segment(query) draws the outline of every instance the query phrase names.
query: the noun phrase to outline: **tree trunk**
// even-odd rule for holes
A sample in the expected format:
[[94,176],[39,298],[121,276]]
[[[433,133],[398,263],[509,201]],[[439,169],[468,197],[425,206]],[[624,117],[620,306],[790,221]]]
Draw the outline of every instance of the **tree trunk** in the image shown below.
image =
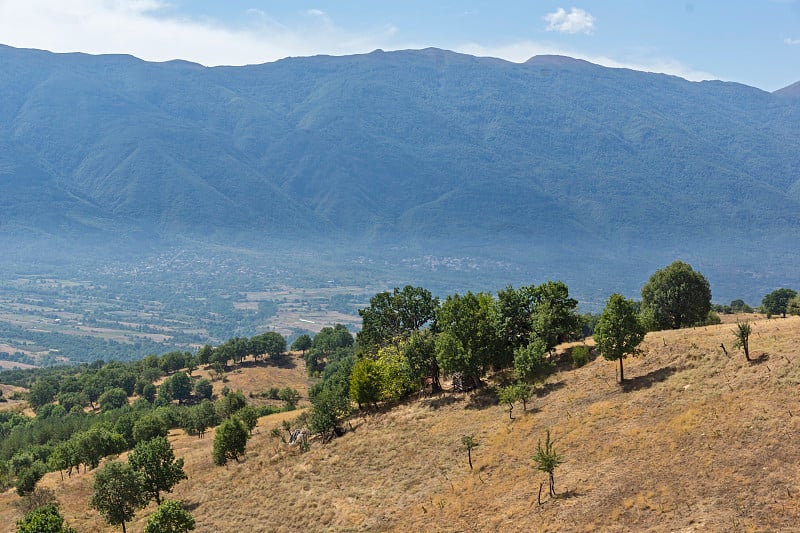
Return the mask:
[[619,358],[620,374],[620,383],[624,382],[624,375],[623,362],[623,358],[621,357]]
[[473,465],[471,459],[471,448],[468,448],[468,460],[471,471],[473,469]]
[[126,522],[122,521],[122,529],[123,533],[126,533],[126,528],[125,523]]
[[554,476],[552,472],[549,472],[550,491],[550,495],[552,496],[556,496],[555,490],[554,487]]
[[513,420],[512,412],[513,410],[513,404],[509,404],[509,419],[512,420]]
[[744,341],[742,344],[745,355],[747,361],[751,361],[749,354],[749,345],[748,341]]

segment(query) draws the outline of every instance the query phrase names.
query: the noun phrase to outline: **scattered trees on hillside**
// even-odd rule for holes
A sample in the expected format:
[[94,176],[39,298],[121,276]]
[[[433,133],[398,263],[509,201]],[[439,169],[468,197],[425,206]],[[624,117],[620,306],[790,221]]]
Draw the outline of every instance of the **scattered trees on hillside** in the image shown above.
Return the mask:
[[788,288],[781,288],[768,293],[762,300],[762,309],[770,316],[780,314],[784,319],[786,316],[787,310],[789,302],[797,296],[797,292]]
[[599,351],[604,358],[611,361],[619,360],[619,378],[621,384],[624,380],[623,359],[630,355],[635,355],[641,342],[645,335],[645,328],[636,312],[634,303],[615,293],[609,299],[595,328],[594,338]]
[[220,466],[226,465],[229,460],[238,460],[240,456],[244,455],[247,441],[249,437],[249,432],[245,424],[240,418],[234,416],[223,421],[217,429],[213,445],[213,461],[215,465]]
[[145,442],[139,442],[129,456],[128,460],[131,466],[142,475],[142,486],[146,495],[155,500],[157,504],[161,504],[161,492],[171,492],[173,487],[182,480],[187,479],[187,475],[183,469],[184,462],[182,458],[175,459],[174,452],[166,437],[160,436]]
[[114,525],[121,524],[123,533],[126,533],[126,522],[131,521],[137,510],[144,507],[147,503],[148,499],[143,489],[143,482],[142,475],[129,464],[115,461],[109,463],[95,475],[94,492],[90,502],[91,507],[99,511],[109,524]]
[[690,265],[681,261],[675,261],[671,265],[656,271],[642,288],[641,310],[652,330],[677,329],[702,324],[708,316],[711,309],[711,292],[709,283],[701,273],[694,271]]
[[296,351],[301,351],[303,356],[305,356],[305,351],[309,349],[312,345],[312,341],[311,337],[307,334],[302,334],[293,342],[291,346],[291,350]]

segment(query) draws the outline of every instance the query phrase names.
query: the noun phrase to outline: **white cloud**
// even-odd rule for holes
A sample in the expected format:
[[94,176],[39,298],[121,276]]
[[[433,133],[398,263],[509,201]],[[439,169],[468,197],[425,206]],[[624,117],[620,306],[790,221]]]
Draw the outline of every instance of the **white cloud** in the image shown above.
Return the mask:
[[554,12],[543,16],[544,20],[548,22],[547,31],[554,31],[573,34],[580,33],[591,34],[594,30],[594,17],[583,9],[573,7],[568,14],[563,8],[559,8]]
[[209,65],[238,65],[268,62],[290,56],[305,56],[317,54],[339,55],[368,52],[378,48],[390,50],[436,46],[474,55],[496,57],[515,62],[522,62],[535,55],[544,54],[568,55],[602,65],[678,75],[691,80],[712,79],[712,74],[695,70],[674,60],[641,55],[634,61],[622,61],[526,40],[493,46],[476,43],[456,43],[439,41],[411,42],[404,40],[400,29],[390,24],[359,32],[342,29],[323,11],[306,9],[291,25],[259,9],[246,10],[250,20],[245,27],[231,28],[214,21],[182,17],[167,0],[0,0],[0,42],[16,47],[37,48],[60,52],[112,53],[129,54],[150,61],[182,59]]
[[250,16],[250,25],[233,29],[212,20],[190,18],[178,14],[168,2],[159,0],[0,0],[0,42],[15,47],[44,49],[56,52],[83,52],[95,54],[113,53],[130,54],[149,61],[162,61],[179,58],[207,65],[238,65],[268,62],[290,56],[303,56],[319,54],[339,55],[365,52],[386,46],[387,39],[398,32],[396,27],[386,26],[362,32],[352,32],[339,27],[322,11],[313,9],[303,12],[304,16],[291,28],[262,10],[252,9],[245,12]]
[[800,39],[785,38],[783,42],[787,45],[800,45]]

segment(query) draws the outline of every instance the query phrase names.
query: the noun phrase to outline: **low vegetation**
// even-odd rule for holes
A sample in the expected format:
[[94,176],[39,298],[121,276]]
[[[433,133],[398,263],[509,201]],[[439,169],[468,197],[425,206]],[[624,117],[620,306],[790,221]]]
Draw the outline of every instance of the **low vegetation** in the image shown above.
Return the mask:
[[[259,473],[275,485],[301,486],[270,507],[284,518],[268,528],[278,531],[288,526],[285,518],[303,508],[305,514],[292,522],[292,527],[374,529],[378,524],[361,513],[387,506],[373,499],[382,493],[396,513],[404,506],[451,520],[456,516],[473,516],[484,529],[518,529],[512,511],[491,517],[485,513],[504,501],[513,510],[524,502],[504,477],[529,479],[537,468],[547,475],[550,499],[522,490],[539,505],[539,514],[568,529],[573,526],[557,510],[588,492],[606,490],[606,483],[574,474],[588,468],[607,474],[615,456],[632,456],[639,473],[677,461],[675,454],[640,455],[638,446],[652,447],[645,425],[652,422],[663,440],[677,447],[684,430],[692,433],[711,409],[716,422],[704,429],[748,441],[742,429],[717,421],[717,413],[741,404],[751,413],[754,393],[764,393],[756,405],[766,409],[776,399],[789,407],[790,386],[800,382],[791,354],[791,341],[800,335],[797,319],[738,321],[735,338],[740,347],[745,324],[747,340],[758,339],[740,363],[723,347],[731,338],[730,323],[707,326],[710,302],[688,302],[707,311],[678,311],[683,318],[694,313],[694,329],[644,330],[660,311],[614,295],[594,324],[595,340],[581,338],[587,324],[562,282],[548,282],[539,286],[503,289],[496,297],[486,293],[451,295],[442,304],[425,289],[411,287],[377,295],[361,315],[369,317],[356,340],[342,325],[321,329],[297,355],[284,355],[287,344],[278,334],[262,334],[250,339],[234,338],[216,347],[207,345],[195,354],[174,352],[128,364],[114,363],[7,374],[18,383],[29,384],[33,417],[13,411],[2,412],[0,455],[6,486],[16,483],[19,496],[28,499],[40,489],[55,488],[67,524],[98,529],[96,518],[75,515],[81,495],[111,523],[141,529],[168,492],[193,511],[169,505],[157,516],[205,531],[252,527],[232,509],[218,510],[211,495],[228,479],[240,486],[265,486],[253,474]],[[272,388],[247,376],[258,371],[277,376],[290,361],[302,361],[291,384],[274,380]],[[711,455],[693,454],[709,470],[728,464],[718,442],[707,442]],[[384,514],[391,527],[401,530],[422,525],[414,512],[408,518]],[[688,264],[658,272],[664,295],[675,294],[663,272],[679,271],[682,285]],[[459,447],[466,455],[469,475],[446,461]],[[619,385],[608,378],[603,359],[620,360]],[[627,370],[634,376],[623,379],[621,359],[633,353],[646,356]],[[659,501],[675,505],[673,496],[662,492],[674,484],[660,476]],[[605,516],[610,521],[640,526],[618,503],[623,514]],[[418,476],[438,470],[451,484],[452,494],[444,492],[438,474],[425,481]],[[319,492],[318,481],[348,487],[339,494]],[[312,489],[319,502],[312,508],[297,499]],[[623,482],[654,491],[650,477]],[[561,464],[565,488],[555,493],[555,471]],[[489,507],[477,505],[482,484],[489,490]],[[394,492],[365,492],[380,479]],[[292,413],[302,398],[300,391],[307,391],[310,408]],[[674,303],[659,295],[652,301],[674,311]],[[703,486],[714,495],[720,489],[712,483]],[[777,526],[795,515],[781,513]],[[611,476],[621,483],[627,469]],[[518,497],[499,495],[502,486]],[[549,433],[559,435],[557,452]],[[148,384],[156,388],[155,397],[145,392]],[[670,517],[676,527],[682,523],[677,514]],[[113,497],[134,490],[139,496]],[[622,453],[627,441],[636,449]],[[792,454],[777,443],[779,454]],[[725,396],[732,405],[717,404]],[[773,414],[768,423],[780,427]],[[464,508],[474,498],[476,508]]]

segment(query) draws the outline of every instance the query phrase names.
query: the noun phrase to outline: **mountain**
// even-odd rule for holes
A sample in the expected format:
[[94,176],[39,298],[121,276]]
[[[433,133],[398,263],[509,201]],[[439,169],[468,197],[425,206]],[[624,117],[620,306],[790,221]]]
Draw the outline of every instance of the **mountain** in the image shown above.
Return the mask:
[[691,82],[673,76],[607,68],[565,57],[539,56],[521,64],[430,49],[334,57],[291,58],[263,65],[208,68],[186,62],[148,63],[129,56],[89,56],[0,47],[0,180],[5,191],[0,200],[0,234],[158,238],[184,235],[193,238],[254,242],[278,238],[350,243],[354,246],[400,245],[416,249],[485,245],[500,257],[523,249],[553,257],[577,248],[616,257],[632,253],[678,253],[743,265],[794,263],[785,253],[800,242],[800,101],[735,83]]

